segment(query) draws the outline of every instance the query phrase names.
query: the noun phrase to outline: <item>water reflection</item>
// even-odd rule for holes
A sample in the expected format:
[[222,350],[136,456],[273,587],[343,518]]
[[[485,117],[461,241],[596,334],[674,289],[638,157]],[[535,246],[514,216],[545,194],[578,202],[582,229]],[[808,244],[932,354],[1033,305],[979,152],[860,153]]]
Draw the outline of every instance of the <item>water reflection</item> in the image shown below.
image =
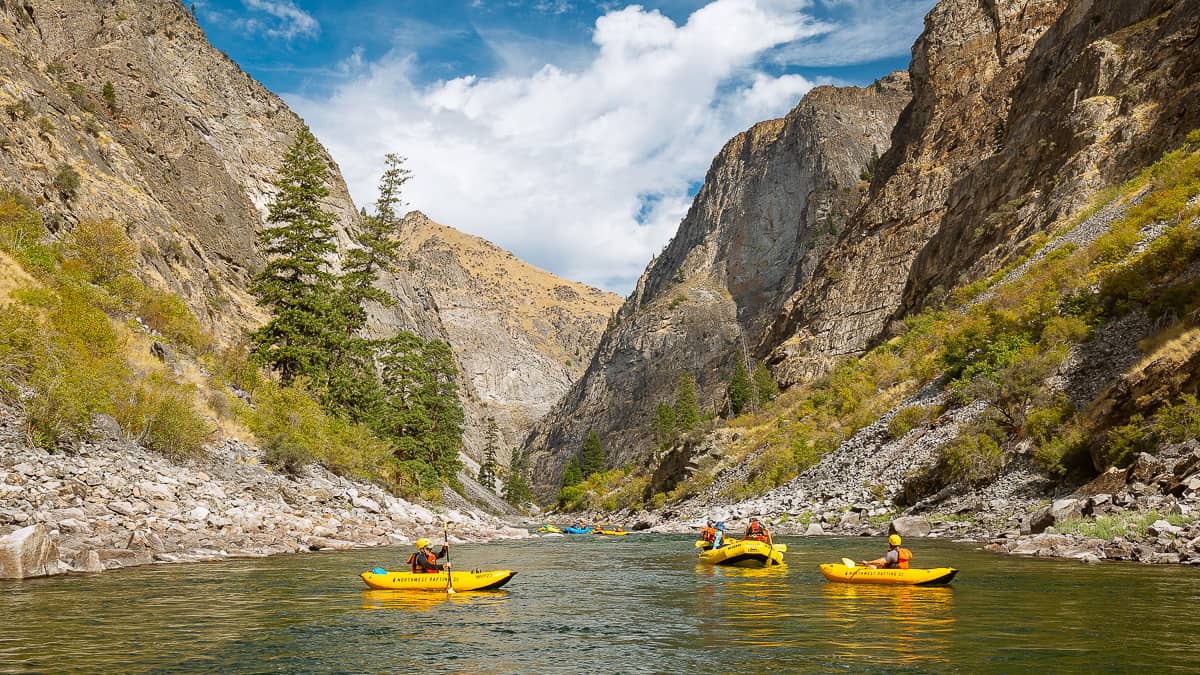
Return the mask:
[[490,591],[462,591],[452,594],[441,592],[393,590],[366,590],[362,592],[363,602],[361,607],[368,610],[389,609],[399,609],[417,612],[423,612],[443,605],[458,606],[485,605],[503,601],[509,596],[509,592],[504,590]]
[[826,621],[839,629],[832,640],[840,656],[876,652],[888,662],[926,665],[945,662],[954,628],[954,590],[947,586],[892,586],[867,584],[827,583],[822,588]]

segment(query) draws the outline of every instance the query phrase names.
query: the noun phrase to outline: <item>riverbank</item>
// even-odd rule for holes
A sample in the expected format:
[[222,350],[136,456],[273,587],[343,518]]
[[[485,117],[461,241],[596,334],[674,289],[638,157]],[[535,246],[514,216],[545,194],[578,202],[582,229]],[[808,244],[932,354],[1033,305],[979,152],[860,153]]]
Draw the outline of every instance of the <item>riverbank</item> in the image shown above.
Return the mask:
[[[956,420],[905,438],[884,441],[890,414],[790,482],[759,497],[741,501],[726,499],[722,488],[745,478],[741,464],[720,476],[711,487],[683,502],[657,511],[583,515],[585,520],[622,522],[627,527],[658,532],[697,532],[707,518],[725,521],[732,532],[741,531],[751,515],[761,517],[780,535],[829,535],[882,537],[893,531],[909,537],[929,537],[971,542],[996,553],[1076,559],[1082,561],[1120,560],[1154,564],[1200,565],[1200,440],[1164,446],[1156,455],[1141,453],[1127,469],[1111,469],[1085,484],[1064,487],[1050,482],[1026,456],[1010,463],[1001,477],[983,487],[951,486],[908,507],[899,507],[890,496],[903,494],[905,479],[933,461],[933,453],[944,437],[955,434]],[[868,444],[875,452],[861,452]]]
[[208,561],[236,557],[259,557],[277,554],[404,544],[423,536],[441,540],[443,522],[451,523],[451,541],[475,541],[529,537],[527,530],[513,528],[486,514],[461,510],[437,510],[396,498],[375,485],[348,480],[314,465],[292,477],[263,466],[258,449],[233,439],[210,445],[205,458],[177,463],[124,439],[115,423],[100,417],[93,439],[70,451],[55,453],[27,446],[11,410],[0,409],[0,579],[78,572],[94,572],[155,563]]

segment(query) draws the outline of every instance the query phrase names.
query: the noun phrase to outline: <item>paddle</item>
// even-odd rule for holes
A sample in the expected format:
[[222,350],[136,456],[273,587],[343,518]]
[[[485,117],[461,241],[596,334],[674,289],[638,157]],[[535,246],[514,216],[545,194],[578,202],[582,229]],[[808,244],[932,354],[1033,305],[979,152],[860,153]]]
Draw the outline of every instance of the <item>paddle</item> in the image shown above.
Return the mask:
[[842,559],[842,563],[845,567],[849,568],[853,568],[857,565],[854,560],[844,557]]
[[453,587],[452,574],[450,567],[450,550],[448,546],[448,521],[444,521],[444,545],[446,552],[446,560],[445,567],[447,574],[447,594],[455,594],[456,592]]

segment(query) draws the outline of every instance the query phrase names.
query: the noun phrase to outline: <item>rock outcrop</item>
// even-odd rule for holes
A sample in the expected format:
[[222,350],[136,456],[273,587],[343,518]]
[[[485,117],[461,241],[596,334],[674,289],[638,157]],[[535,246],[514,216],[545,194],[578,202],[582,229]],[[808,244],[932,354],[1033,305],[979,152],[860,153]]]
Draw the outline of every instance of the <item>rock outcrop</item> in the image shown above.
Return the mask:
[[[428,292],[435,304],[441,325],[470,385],[469,416],[476,420],[474,432],[477,436],[485,430],[487,418],[495,418],[500,436],[500,461],[507,464],[511,449],[519,446],[536,420],[540,419],[582,374],[606,324],[621,303],[619,296],[559,278],[528,264],[488,242],[436,223],[417,211],[407,215],[399,235],[401,257],[414,284]],[[476,460],[484,439],[477,437],[474,442]]]
[[714,160],[704,184],[674,238],[647,269],[600,343],[598,352],[582,378],[526,442],[535,457],[533,480],[544,494],[557,483],[563,458],[578,450],[589,430],[598,430],[607,446],[611,465],[643,462],[650,451],[648,422],[657,403],[673,401],[676,384],[684,372],[696,378],[704,410],[721,408],[724,386],[740,353],[753,353],[782,304],[794,290],[810,282],[824,253],[837,241],[839,231],[861,196],[860,176],[875,154],[887,150],[887,137],[909,96],[907,75],[898,73],[869,88],[816,87],[787,117],[761,123],[730,140]]
[[851,219],[842,238],[822,263],[823,273],[793,296],[762,347],[773,350],[774,372],[786,383],[823,373],[835,360],[861,352],[889,330],[889,321],[942,298],[945,291],[989,273],[1020,254],[1021,242],[1078,206],[1099,187],[1121,182],[1179,143],[1188,130],[1200,126],[1200,96],[1195,87],[1200,71],[1193,53],[1200,20],[1195,4],[1128,0],[1102,4],[1083,0],[943,0],[928,14],[925,31],[914,46],[912,67],[913,100],[901,117],[863,207]]

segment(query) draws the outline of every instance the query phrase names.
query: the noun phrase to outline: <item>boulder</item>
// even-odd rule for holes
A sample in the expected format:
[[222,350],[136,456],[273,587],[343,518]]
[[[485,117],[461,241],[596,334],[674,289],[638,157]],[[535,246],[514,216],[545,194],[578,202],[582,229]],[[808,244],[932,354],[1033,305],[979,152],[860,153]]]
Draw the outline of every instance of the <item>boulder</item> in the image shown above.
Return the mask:
[[1200,449],[1194,449],[1189,454],[1185,455],[1174,464],[1173,473],[1176,478],[1181,480],[1200,471]]
[[904,516],[892,520],[889,526],[889,534],[898,534],[902,537],[920,537],[927,536],[931,531],[931,526],[929,522],[925,517],[919,516]]
[[131,503],[123,501],[114,501],[107,505],[110,510],[120,515],[128,517],[135,515],[135,511],[133,506]]
[[98,553],[94,550],[86,550],[78,553],[73,560],[72,567],[73,571],[88,573],[98,573],[103,572],[105,568],[101,561]]
[[862,525],[862,516],[860,512],[855,510],[850,510],[843,513],[839,519],[838,526],[842,528],[856,528]]
[[0,538],[0,579],[19,579],[53,574],[60,571],[57,563],[58,551],[45,526],[39,523],[15,531]]
[[1182,532],[1182,528],[1171,524],[1166,520],[1161,519],[1153,522],[1147,529],[1147,534],[1154,537],[1163,536],[1167,536],[1174,537],[1178,535]]
[[[1048,528],[1081,516],[1083,506],[1081,500],[1073,498],[1057,499],[1049,506],[1042,509],[1030,516],[1028,523],[1028,531],[1032,534],[1037,534],[1043,532]],[[1024,523],[1022,529],[1025,530]]]
[[822,527],[819,523],[810,523],[804,533],[806,536],[817,536],[824,535],[824,531]]
[[1167,468],[1164,462],[1152,455],[1143,452],[1138,454],[1134,461],[1126,470],[1126,482],[1130,484],[1136,483],[1149,484],[1160,474],[1166,472]]
[[376,501],[368,497],[355,497],[350,501],[354,507],[361,508],[372,513],[382,513],[383,510]]

